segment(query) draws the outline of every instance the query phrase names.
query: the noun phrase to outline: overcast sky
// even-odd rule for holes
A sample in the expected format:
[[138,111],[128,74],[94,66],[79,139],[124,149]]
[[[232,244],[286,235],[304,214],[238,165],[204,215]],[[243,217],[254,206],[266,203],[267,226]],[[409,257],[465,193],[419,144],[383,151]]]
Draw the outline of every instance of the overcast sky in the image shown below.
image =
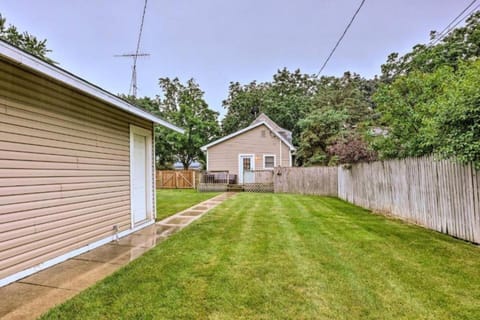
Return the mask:
[[[140,50],[152,56],[138,59],[138,96],[154,96],[159,94],[158,77],[179,77],[183,82],[193,76],[205,92],[207,101],[211,108],[224,113],[221,102],[227,96],[229,82],[269,81],[277,69],[285,67],[291,70],[299,68],[305,73],[316,74],[361,1],[354,0],[149,0],[147,8]],[[54,51],[49,55],[64,68],[85,79],[113,93],[128,93],[130,81],[132,60],[128,58],[114,58],[115,54],[131,53],[135,51],[144,0],[0,0],[0,13],[22,31],[27,31],[42,39],[46,37],[48,47]],[[428,42],[430,30],[441,30],[472,0],[367,0],[345,38],[324,71],[324,75],[340,75],[348,69],[369,78],[380,72],[380,66],[391,52],[406,52],[415,44]]]

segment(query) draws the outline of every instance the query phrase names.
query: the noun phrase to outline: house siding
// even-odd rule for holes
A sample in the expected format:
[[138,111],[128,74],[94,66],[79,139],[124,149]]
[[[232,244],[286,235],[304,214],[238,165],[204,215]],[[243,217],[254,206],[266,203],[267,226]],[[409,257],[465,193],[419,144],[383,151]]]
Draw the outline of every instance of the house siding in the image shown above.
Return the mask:
[[[289,147],[276,136],[264,125],[261,125],[216,145],[212,146],[207,149],[208,155],[208,171],[227,170],[233,174],[238,174],[238,159],[240,154],[255,154],[255,170],[263,170],[263,155],[275,155],[276,159],[276,166],[290,166]],[[281,163],[280,160],[280,143],[282,152]],[[261,131],[265,132],[264,136]]]
[[0,61],[0,279],[29,268],[112,235],[115,224],[121,232],[131,228],[130,200],[130,149],[129,124],[152,130],[152,122],[113,108],[99,100],[5,61]]

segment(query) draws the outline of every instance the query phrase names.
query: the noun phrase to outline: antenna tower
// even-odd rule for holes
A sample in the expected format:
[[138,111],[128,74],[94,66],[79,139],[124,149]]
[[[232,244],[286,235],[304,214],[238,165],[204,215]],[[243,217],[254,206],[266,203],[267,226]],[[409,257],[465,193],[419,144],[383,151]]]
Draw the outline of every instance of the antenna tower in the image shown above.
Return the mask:
[[133,62],[131,79],[129,91],[129,95],[136,97],[137,93],[137,61],[138,57],[150,56],[149,55],[151,54],[145,53],[139,53],[141,37],[143,29],[144,22],[147,5],[147,0],[145,0],[144,5],[143,11],[137,43],[136,49],[135,53],[115,55],[113,56],[118,57],[126,57],[133,58]]

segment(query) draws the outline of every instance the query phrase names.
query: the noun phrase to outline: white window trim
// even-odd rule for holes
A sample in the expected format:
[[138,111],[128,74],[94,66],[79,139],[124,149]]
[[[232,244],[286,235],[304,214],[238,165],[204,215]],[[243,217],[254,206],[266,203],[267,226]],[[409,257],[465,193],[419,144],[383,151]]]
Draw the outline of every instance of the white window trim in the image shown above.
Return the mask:
[[[263,169],[266,170],[275,170],[273,169],[277,166],[276,159],[276,155],[274,154],[264,154],[263,157]],[[274,166],[271,168],[265,167],[265,161],[266,157],[270,157],[271,155],[274,159]]]
[[152,161],[153,153],[153,144],[152,131],[130,124],[130,129],[130,205],[131,227],[134,228],[135,226],[133,210],[132,194],[133,190],[133,159],[134,155],[133,144],[134,139],[133,135],[135,134],[143,136],[146,138],[146,147],[147,151],[146,160],[146,166],[147,170],[146,181],[147,184],[146,189],[147,195],[147,199],[149,199],[146,204],[147,212],[147,217],[146,222],[150,222],[154,219],[155,215],[153,211],[154,206],[153,179],[153,165]]

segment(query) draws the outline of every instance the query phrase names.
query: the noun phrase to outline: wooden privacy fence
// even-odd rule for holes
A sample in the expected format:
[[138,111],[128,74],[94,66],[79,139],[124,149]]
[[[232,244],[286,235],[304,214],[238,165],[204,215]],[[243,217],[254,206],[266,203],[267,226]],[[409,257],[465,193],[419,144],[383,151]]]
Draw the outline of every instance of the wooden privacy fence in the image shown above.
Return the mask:
[[273,178],[274,180],[274,192],[287,193],[309,194],[314,195],[337,196],[337,167],[279,167],[275,169]]
[[431,157],[356,164],[349,169],[338,167],[338,196],[347,201],[365,208],[394,215],[405,220],[414,222],[424,226],[471,242],[480,243],[480,175],[472,165],[463,165],[444,160],[436,161]]
[[176,188],[181,189],[195,189],[198,183],[196,180],[198,176],[194,170],[160,170],[156,172],[156,188],[161,189],[163,188],[168,189],[168,188],[172,189]]

